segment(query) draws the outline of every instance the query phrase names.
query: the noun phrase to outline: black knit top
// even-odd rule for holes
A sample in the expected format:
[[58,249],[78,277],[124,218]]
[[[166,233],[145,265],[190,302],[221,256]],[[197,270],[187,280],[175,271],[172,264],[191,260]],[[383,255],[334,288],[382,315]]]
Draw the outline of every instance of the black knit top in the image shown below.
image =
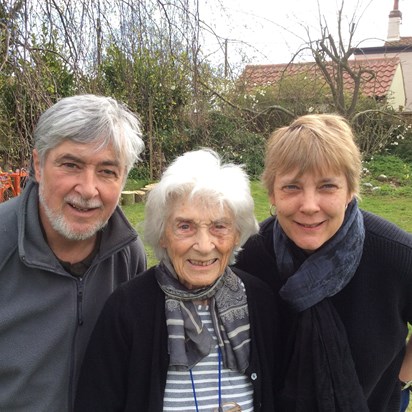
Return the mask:
[[[363,211],[366,234],[362,258],[359,266],[353,278],[345,288],[331,299],[345,327],[357,373],[371,412],[399,412],[400,387],[398,377],[400,366],[403,358],[407,333],[407,322],[412,322],[412,235],[402,230],[393,224],[371,213]],[[273,229],[274,217],[262,221],[260,233],[249,240],[239,256],[236,266],[256,275],[269,284],[275,293],[280,309],[280,331],[282,342],[282,355],[285,371],[294,339],[296,316],[279,297],[278,292],[285,281],[278,272],[273,247]],[[317,411],[314,406],[306,412]]]

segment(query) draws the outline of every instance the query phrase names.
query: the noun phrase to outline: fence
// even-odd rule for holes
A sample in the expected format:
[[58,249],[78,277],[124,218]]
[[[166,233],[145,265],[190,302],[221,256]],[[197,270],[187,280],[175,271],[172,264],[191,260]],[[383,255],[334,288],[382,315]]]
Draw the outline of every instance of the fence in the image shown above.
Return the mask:
[[19,196],[25,184],[28,174],[25,169],[17,169],[14,171],[4,172],[0,170],[0,203],[8,200],[13,197]]

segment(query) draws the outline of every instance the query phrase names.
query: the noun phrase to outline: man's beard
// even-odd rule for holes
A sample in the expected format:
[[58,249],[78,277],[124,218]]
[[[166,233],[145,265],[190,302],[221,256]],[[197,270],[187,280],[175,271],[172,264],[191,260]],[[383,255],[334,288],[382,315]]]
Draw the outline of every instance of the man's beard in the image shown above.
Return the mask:
[[[55,211],[48,207],[47,202],[44,196],[42,185],[40,183],[39,188],[39,198],[40,202],[51,225],[54,230],[67,239],[75,241],[86,240],[92,237],[107,224],[107,220],[105,221],[97,221],[93,226],[86,230],[81,232],[73,230],[70,226],[66,221],[63,214],[59,211]],[[80,198],[75,201],[75,203],[72,199],[69,203],[81,204],[83,208],[97,207],[100,205],[91,205],[91,203]],[[65,198],[66,203],[69,200]]]

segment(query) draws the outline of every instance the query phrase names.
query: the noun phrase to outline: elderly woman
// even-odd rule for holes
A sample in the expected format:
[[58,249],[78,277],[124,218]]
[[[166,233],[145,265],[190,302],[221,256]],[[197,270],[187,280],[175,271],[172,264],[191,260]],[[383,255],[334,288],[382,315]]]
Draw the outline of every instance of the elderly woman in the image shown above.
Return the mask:
[[146,205],[145,236],[147,242],[155,251],[159,264],[123,286],[110,297],[93,332],[84,361],[79,384],[75,411],[145,411],[274,411],[273,398],[277,349],[276,344],[276,312],[274,297],[265,284],[255,277],[237,269],[232,270],[228,267],[246,240],[258,230],[247,176],[240,166],[230,164],[222,165],[218,155],[208,149],[185,153],[170,165],[159,182],[149,194]]
[[274,210],[273,216],[261,223],[260,233],[249,240],[238,258],[237,267],[252,271],[270,285],[280,306],[280,330],[283,360],[282,386],[278,399],[280,410],[314,412],[353,411],[398,412],[401,386],[398,377],[404,353],[408,322],[412,321],[412,236],[382,218],[359,209],[357,200],[360,182],[361,158],[348,123],[338,115],[305,115],[297,119],[289,127],[283,127],[274,132],[268,142],[262,179]]

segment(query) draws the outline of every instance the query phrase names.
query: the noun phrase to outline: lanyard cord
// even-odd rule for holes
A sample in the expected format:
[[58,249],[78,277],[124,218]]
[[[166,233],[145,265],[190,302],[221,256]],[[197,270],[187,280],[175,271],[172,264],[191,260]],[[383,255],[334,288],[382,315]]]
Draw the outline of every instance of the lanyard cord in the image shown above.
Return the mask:
[[190,369],[190,374],[192,387],[194,399],[196,410],[196,412],[199,412],[198,404],[196,394],[195,386],[193,376],[192,369]]
[[220,409],[222,402],[222,398],[221,400],[222,395],[221,390],[221,363],[222,365],[221,358],[222,354],[221,353],[221,349],[219,345],[218,350],[218,403],[219,409]]
[[[221,365],[222,363],[221,358],[222,356],[220,347],[218,347],[218,402],[219,410],[220,408],[222,399],[221,378]],[[196,410],[196,412],[199,412],[199,410],[197,398],[196,393],[195,384],[193,376],[192,369],[190,369],[190,375],[194,399]]]

